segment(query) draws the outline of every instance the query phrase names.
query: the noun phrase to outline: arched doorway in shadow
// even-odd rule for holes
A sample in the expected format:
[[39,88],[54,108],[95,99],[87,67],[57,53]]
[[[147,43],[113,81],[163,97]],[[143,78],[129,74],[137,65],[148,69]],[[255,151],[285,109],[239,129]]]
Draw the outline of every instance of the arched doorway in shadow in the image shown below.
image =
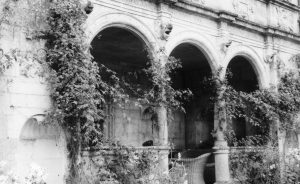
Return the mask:
[[[249,93],[253,92],[259,89],[258,77],[253,67],[248,59],[242,56],[235,56],[230,62],[227,68],[227,76],[228,84],[232,86],[236,91],[240,91],[244,92]],[[237,139],[238,140],[240,140],[247,137],[248,136],[252,136],[260,134],[259,128],[252,125],[247,121],[243,118],[234,118],[236,119],[232,119],[232,128],[234,132]]]
[[173,123],[169,124],[169,136],[170,142],[174,144],[175,149],[211,149],[213,144],[213,139],[210,132],[213,130],[213,122],[214,118],[213,107],[210,100],[212,94],[204,80],[211,77],[212,73],[211,68],[205,55],[195,46],[189,43],[182,43],[175,48],[171,53],[170,56],[180,60],[183,67],[174,72],[172,77],[173,87],[176,89],[184,90],[189,89],[193,94],[191,101],[185,102],[184,106],[186,113],[175,112]]
[[[137,106],[135,104],[135,100],[140,97],[140,93],[138,89],[144,89],[151,86],[150,78],[146,76],[145,72],[143,71],[149,64],[147,45],[145,41],[135,32],[126,28],[114,27],[110,27],[101,31],[93,40],[91,44],[91,53],[95,60],[99,65],[104,65],[109,69],[115,72],[117,77],[121,80],[122,87],[125,88],[125,93],[129,94],[130,100],[128,103],[124,104],[120,107],[113,103],[109,104],[106,112],[109,116],[104,126],[104,130],[105,134],[108,138],[120,141],[123,145],[138,146],[142,146],[144,142],[154,139],[154,132],[151,119],[143,117],[143,107]],[[126,83],[130,84],[133,88],[128,87]]]
[[45,117],[46,116],[42,114],[38,114],[33,116],[27,120],[23,127],[21,131],[20,137],[20,141],[16,155],[18,173],[24,178],[29,174],[31,164],[38,167],[45,171],[46,182],[50,184],[61,184],[65,183],[65,176],[67,169],[67,155],[66,148],[65,139],[64,135],[62,131],[58,126],[51,124],[46,124],[42,123]]
[[[192,162],[198,163],[201,159],[198,159],[205,153],[212,153],[212,149],[214,142],[214,140],[211,134],[214,128],[214,105],[211,98],[213,94],[210,83],[208,82],[212,75],[212,70],[207,58],[201,50],[193,44],[187,43],[182,43],[175,48],[171,53],[170,56],[180,60],[182,67],[173,73],[172,78],[173,88],[180,90],[186,90],[188,89],[194,94],[189,101],[184,102],[185,113],[177,111],[178,112],[173,112],[173,119],[169,123],[169,140],[174,149],[174,154],[170,155],[176,157],[176,152],[181,152],[183,158],[196,159]],[[204,170],[202,172],[205,183],[210,184],[215,183],[214,159],[212,154],[200,167]],[[189,176],[193,175],[193,171],[188,171]]]

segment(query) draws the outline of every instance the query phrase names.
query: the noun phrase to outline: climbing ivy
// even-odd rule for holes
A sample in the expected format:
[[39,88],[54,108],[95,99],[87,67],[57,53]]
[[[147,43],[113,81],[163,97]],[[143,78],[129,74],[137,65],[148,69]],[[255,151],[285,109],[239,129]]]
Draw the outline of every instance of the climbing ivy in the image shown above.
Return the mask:
[[[219,100],[224,101],[228,124],[226,132],[226,136],[227,140],[231,146],[243,146],[243,148],[238,148],[237,151],[232,151],[230,155],[230,166],[233,177],[241,183],[296,183],[300,180],[298,176],[299,170],[299,158],[294,154],[286,153],[282,155],[279,151],[278,137],[277,130],[281,132],[295,131],[299,126],[296,119],[300,111],[300,82],[298,70],[291,70],[285,73],[281,73],[280,79],[278,85],[270,87],[269,89],[260,89],[250,93],[235,90],[232,86],[229,85],[227,79],[221,81],[218,77],[217,80],[216,91],[222,91],[221,96],[220,93],[216,93],[219,98],[215,98],[215,103]],[[252,125],[256,127],[260,130],[260,134],[248,136],[242,139],[237,139],[231,124],[233,118],[243,118]]]
[[49,5],[49,15],[47,19],[49,29],[47,32],[47,54],[46,58],[49,66],[52,70],[49,80],[51,84],[51,96],[54,102],[52,110],[50,114],[50,119],[54,120],[65,129],[67,136],[67,147],[69,151],[70,163],[70,183],[75,183],[78,176],[78,167],[80,163],[80,154],[82,149],[101,142],[102,135],[100,123],[105,117],[103,106],[105,102],[104,95],[110,91],[108,84],[102,81],[98,73],[99,69],[96,63],[92,61],[92,57],[89,51],[89,47],[83,26],[85,23],[87,16],[83,10],[82,5],[79,0],[67,0],[63,1],[52,1]]
[[171,109],[177,109],[184,111],[183,102],[185,102],[191,97],[192,93],[189,89],[183,90],[178,90],[173,88],[171,75],[178,69],[182,67],[182,66],[179,60],[173,57],[167,57],[163,50],[152,54],[153,57],[149,57],[150,61],[149,67],[145,70],[146,74],[150,75],[152,79],[151,82],[153,83],[150,89],[144,91],[144,98],[147,103],[162,106]]
[[[252,92],[239,91],[235,89],[229,84],[228,79],[232,75],[228,70],[225,79],[222,79],[221,74],[223,69],[221,67],[213,76],[203,81],[204,86],[213,94],[211,100],[212,105],[217,104],[216,114],[217,112],[221,119],[227,119],[227,128],[225,131],[227,138],[230,143],[237,142],[232,125],[232,119],[237,119],[241,118],[248,122],[254,127],[258,127],[260,131],[260,135],[249,137],[253,143],[255,142],[261,144],[263,139],[268,140],[271,136],[275,136],[275,134],[270,134],[270,128],[274,128],[281,131],[296,130],[298,126],[297,118],[300,111],[300,87],[299,70],[291,70],[281,73],[279,81],[277,85],[272,85],[271,87],[257,90]],[[248,140],[241,140],[240,143],[241,143]]]
[[237,91],[227,84],[226,89],[224,94],[224,98],[226,102],[226,109],[227,113],[230,118],[236,118],[240,117],[244,118],[254,126],[258,126],[265,129],[267,132],[268,128],[268,124],[271,122],[279,121],[279,130],[297,129],[297,125],[295,120],[300,110],[300,88],[299,71],[291,71],[282,75],[278,84],[278,86],[273,86],[267,89],[262,89],[249,93]]
[[[49,4],[49,14],[47,20],[48,26],[48,30],[43,32],[46,42],[47,53],[46,60],[49,70],[49,81],[51,85],[51,96],[53,100],[53,107],[47,118],[52,121],[56,121],[66,131],[68,148],[70,160],[70,175],[68,179],[70,183],[81,182],[78,180],[81,162],[79,157],[83,150],[92,150],[106,146],[113,147],[113,143],[104,139],[102,129],[102,125],[106,118],[105,106],[109,103],[123,103],[129,100],[129,94],[126,93],[126,88],[135,86],[126,81],[122,81],[117,75],[118,74],[102,64],[94,62],[90,53],[90,49],[84,27],[87,17],[87,13],[79,0],[66,0],[62,1],[51,1]],[[143,104],[150,104],[156,106],[163,106],[175,108],[180,108],[180,104],[178,97],[182,96],[183,92],[178,92],[171,87],[171,80],[169,76],[171,70],[179,66],[175,60],[168,58],[163,66],[160,57],[151,57],[148,67],[143,70],[147,76],[151,76],[152,85],[149,89],[142,92],[139,101]],[[126,172],[131,172],[124,166],[125,170],[120,173],[115,167],[112,168],[106,167],[99,172],[105,173],[123,183],[121,178],[127,177]],[[149,167],[148,162],[144,162],[142,157],[140,162],[144,163],[144,167]],[[130,158],[121,153],[120,159]],[[119,165],[124,160],[118,160]]]

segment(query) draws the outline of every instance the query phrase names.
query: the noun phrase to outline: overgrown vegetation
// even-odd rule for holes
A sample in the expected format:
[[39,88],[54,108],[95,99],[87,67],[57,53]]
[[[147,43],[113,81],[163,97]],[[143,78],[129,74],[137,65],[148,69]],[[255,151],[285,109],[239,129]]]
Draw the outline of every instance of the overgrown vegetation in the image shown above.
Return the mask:
[[21,179],[17,176],[15,174],[12,170],[10,170],[8,163],[4,161],[0,161],[0,184],[46,184],[45,179],[46,175],[44,170],[40,167],[34,164],[31,164],[28,175],[23,179]]
[[281,179],[280,172],[280,161],[279,152],[276,146],[270,145],[263,147],[259,147],[251,145],[246,145],[246,148],[237,148],[231,153],[230,158],[230,166],[233,178],[237,183],[246,184],[256,184],[260,183],[273,184],[280,183]]
[[[67,0],[63,1],[54,1],[49,3],[48,30],[46,32],[47,41],[46,45],[47,49],[47,56],[46,61],[50,69],[51,95],[53,102],[53,108],[49,117],[52,121],[54,120],[66,130],[68,147],[70,160],[70,170],[69,183],[81,183],[80,171],[84,171],[81,156],[82,150],[97,150],[106,146],[110,147],[116,147],[111,141],[105,140],[102,134],[102,123],[106,121],[105,105],[109,102],[118,103],[122,103],[128,100],[129,95],[125,93],[124,85],[118,77],[115,72],[109,69],[104,65],[99,65],[94,62],[89,50],[89,46],[83,25],[84,26],[87,16],[79,0]],[[113,153],[114,160],[105,164],[100,164],[98,172],[99,180],[108,183],[135,183],[140,181],[144,177],[149,175],[148,171],[153,164],[147,159],[152,153],[135,154],[128,149],[118,146],[114,149],[108,150]],[[154,56],[150,61],[149,67],[144,70],[147,75],[151,77],[152,87],[142,93],[141,103],[157,106],[180,108],[180,103],[176,98],[184,93],[174,90],[171,86],[171,81],[169,75],[170,71],[180,65],[174,60],[166,60],[166,65],[162,65],[161,57]],[[105,159],[106,151],[99,151]],[[131,84],[126,83],[127,87]],[[133,160],[132,155],[136,156]]]
[[[172,59],[160,60],[163,58],[156,56],[163,53],[149,53],[149,60],[148,67],[143,70],[144,74],[151,78],[151,85],[146,89],[138,89],[135,85],[120,79],[115,72],[109,69],[104,65],[94,62],[90,52],[90,47],[85,34],[84,26],[87,18],[87,14],[93,10],[90,1],[85,9],[79,0],[67,0],[65,1],[52,1],[46,2],[48,10],[46,14],[46,21],[47,25],[40,30],[31,30],[31,35],[25,35],[29,39],[45,39],[46,43],[46,57],[38,58],[32,53],[32,57],[21,56],[19,50],[13,50],[11,55],[5,54],[1,49],[1,74],[11,67],[14,61],[32,60],[34,62],[25,66],[26,70],[37,64],[43,66],[39,74],[47,78],[51,86],[51,96],[53,100],[53,106],[47,118],[50,122],[54,122],[61,126],[65,131],[67,139],[70,163],[70,174],[67,179],[69,183],[81,183],[87,178],[81,177],[86,175],[85,164],[82,156],[83,150],[100,153],[100,158],[104,159],[104,163],[100,162],[94,163],[94,171],[97,171],[97,182],[112,183],[135,183],[139,182],[148,183],[154,180],[164,180],[164,183],[171,182],[170,178],[156,171],[156,175],[150,176],[150,170],[154,171],[154,166],[158,163],[157,159],[150,158],[154,155],[153,150],[147,151],[139,151],[116,144],[109,140],[105,140],[103,136],[102,124],[105,122],[107,115],[105,110],[107,103],[117,103],[121,104],[128,101],[130,96],[126,91],[128,87],[134,90],[140,90],[141,92],[137,100],[143,105],[148,104],[155,114],[155,107],[177,108],[181,108],[179,99],[184,93],[174,90],[171,86],[171,81],[169,75],[172,69],[180,66],[177,60]],[[3,5],[0,22],[2,27],[2,23],[9,24],[10,19],[14,12],[13,7],[18,3],[11,0],[6,0]],[[23,74],[27,76],[28,70]],[[46,59],[46,63],[40,60]],[[40,10],[45,17],[44,11]],[[98,151],[100,147],[102,151]]]
[[295,129],[297,125],[296,125],[294,120],[297,116],[300,109],[300,87],[299,72],[291,71],[284,74],[280,79],[278,86],[274,86],[268,89],[263,89],[255,91],[251,93],[241,92],[243,91],[237,91],[228,85],[227,88],[226,93],[224,93],[224,97],[226,101],[227,113],[230,118],[236,118],[240,117],[245,118],[253,125],[267,130],[269,122],[280,121],[279,129],[282,130]]
[[[48,6],[47,25],[42,34],[46,41],[47,52],[45,65],[51,87],[51,96],[53,100],[53,106],[49,115],[48,119],[55,120],[66,132],[70,162],[70,175],[68,179],[68,183],[99,182],[110,184],[116,183],[149,183],[156,181],[163,183],[176,183],[181,179],[173,180],[166,175],[156,171],[158,159],[152,158],[157,154],[151,150],[139,151],[116,144],[109,140],[105,140],[102,131],[102,126],[106,119],[105,105],[110,102],[121,104],[129,100],[128,88],[134,91],[138,91],[137,100],[140,104],[149,106],[148,111],[156,115],[155,107],[164,107],[168,109],[182,109],[182,99],[191,95],[190,91],[179,91],[172,88],[172,82],[170,76],[171,72],[180,67],[180,63],[175,58],[167,58],[162,51],[150,53],[148,66],[143,70],[144,74],[152,80],[149,88],[141,89],[127,81],[123,81],[116,73],[105,66],[93,61],[84,28],[87,17],[87,13],[79,0],[66,0],[62,1],[50,1]],[[263,146],[262,150],[245,150],[231,154],[231,167],[234,177],[242,183],[275,183],[281,181],[285,183],[299,183],[299,152],[293,150],[282,158],[278,151],[278,143],[273,141],[275,135],[269,132],[273,125],[280,131],[295,130],[298,125],[296,119],[300,109],[300,85],[299,70],[282,74],[278,86],[274,86],[269,89],[263,89],[248,93],[235,90],[225,81],[216,76],[210,80],[209,88],[214,92],[213,104],[222,101],[226,102],[225,109],[228,122],[234,118],[244,118],[254,126],[259,128],[264,135],[255,135],[242,140],[237,140],[232,129],[227,128],[227,140],[234,146]],[[0,19],[0,26],[4,23],[8,23],[8,17],[13,14],[11,7],[12,1],[6,0]],[[14,59],[0,50],[0,73],[2,73],[12,65],[11,60]],[[96,151],[98,155],[92,155],[87,163],[82,156],[83,149],[91,153]],[[281,161],[283,161],[288,163],[282,171]],[[81,176],[89,176],[87,172],[91,172],[91,177],[86,178]],[[92,164],[87,170],[88,164]]]
[[[226,80],[222,82],[224,91],[222,98],[226,103],[226,111],[228,123],[228,128],[226,132],[228,142],[232,146],[244,146],[231,154],[231,170],[234,178],[241,183],[298,183],[300,179],[296,176],[298,172],[299,160],[295,159],[295,154],[290,154],[288,150],[293,149],[285,147],[283,153],[279,152],[278,138],[283,139],[279,135],[286,132],[295,132],[299,125],[296,119],[300,110],[300,82],[298,70],[292,70],[282,74],[278,86],[273,86],[268,89],[262,89],[249,93],[238,91],[229,86]],[[258,129],[257,134],[246,137],[242,139],[237,139],[231,124],[234,118],[238,118],[243,119]],[[257,147],[251,149],[252,146]]]

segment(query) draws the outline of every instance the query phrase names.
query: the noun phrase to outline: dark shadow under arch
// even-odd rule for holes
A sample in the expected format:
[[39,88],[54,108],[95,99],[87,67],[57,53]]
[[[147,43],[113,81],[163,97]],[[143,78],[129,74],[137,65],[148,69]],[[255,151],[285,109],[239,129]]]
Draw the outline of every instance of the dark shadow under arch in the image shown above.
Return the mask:
[[[117,77],[137,87],[144,88],[148,87],[151,83],[149,77],[144,74],[146,73],[142,70],[149,66],[149,54],[148,50],[147,45],[138,35],[129,30],[125,28],[114,27],[110,27],[101,31],[94,39],[91,44],[91,53],[97,63],[105,65],[106,67],[115,72]],[[133,97],[138,97],[134,90],[132,91],[125,91]]]
[[[180,126],[185,126],[183,136],[180,138],[185,140],[184,144],[177,145],[178,148],[185,149],[208,149],[212,147],[213,143],[213,139],[210,133],[213,129],[213,118],[214,120],[213,106],[210,101],[211,93],[210,89],[206,88],[208,84],[204,84],[205,78],[210,78],[212,74],[212,71],[207,59],[204,54],[197,47],[192,44],[188,43],[182,43],[175,48],[171,53],[170,56],[174,57],[180,60],[182,64],[182,68],[178,69],[172,76],[173,86],[175,89],[179,89],[183,90],[188,89],[192,91],[193,95],[192,99],[188,102],[184,104],[186,110],[185,114],[181,116],[177,123],[184,122],[184,125]],[[174,140],[179,139],[176,136],[177,133],[171,132],[171,135],[174,136]]]
[[230,62],[227,68],[228,80],[229,84],[236,90],[250,93],[248,92],[254,92],[254,91],[259,89],[258,77],[254,69],[249,60],[242,56],[235,56]]
[[146,48],[146,43],[140,38],[136,35],[130,31],[122,28],[111,27],[105,29],[98,34],[91,44],[92,48],[91,47],[91,52],[95,60],[108,66],[112,67],[113,70],[118,72],[125,69],[138,68],[142,68],[146,66],[148,59],[148,54]]
[[[206,79],[212,78],[212,69],[205,55],[199,48],[192,44],[188,43],[184,43],[179,45],[171,52],[170,56],[180,60],[183,67],[174,72],[172,77],[173,87],[176,89],[184,90],[188,89],[192,91],[193,95],[189,102],[184,102],[185,114],[180,112],[174,112],[174,118],[169,125],[169,138],[171,143],[173,143],[175,149],[195,154],[194,156],[209,152],[212,152],[212,148],[214,143],[214,140],[211,134],[214,128],[214,105],[211,100],[213,94],[209,84]],[[204,177],[205,183],[210,184],[215,183],[215,172],[213,167],[205,167],[204,172]],[[214,164],[214,157],[209,157],[208,163]]]
[[[248,93],[255,92],[253,91],[259,90],[259,86],[258,77],[253,67],[248,59],[242,56],[235,56],[230,62],[228,66],[226,71],[228,83],[230,85],[237,91],[240,91]],[[249,136],[260,134],[259,128],[252,125],[243,118],[236,118],[232,120],[232,128],[234,131],[238,140],[240,140]]]
[[[136,99],[142,97],[143,91],[148,91],[148,89],[152,87],[151,77],[144,70],[149,67],[150,63],[148,44],[135,32],[125,27],[116,27],[108,27],[101,31],[94,39],[91,43],[91,53],[95,60],[100,66],[103,65],[114,72],[116,76],[120,79],[120,85],[124,92],[129,95],[130,99],[122,108],[118,107],[113,103],[107,104],[107,114],[112,118],[106,119],[107,126],[103,126],[105,136],[111,139],[119,140],[123,145],[142,146],[143,143],[150,140],[153,141],[154,137],[153,132],[151,129],[151,120],[144,118],[142,115],[140,107],[134,105]],[[106,78],[105,74],[100,73],[101,77]]]

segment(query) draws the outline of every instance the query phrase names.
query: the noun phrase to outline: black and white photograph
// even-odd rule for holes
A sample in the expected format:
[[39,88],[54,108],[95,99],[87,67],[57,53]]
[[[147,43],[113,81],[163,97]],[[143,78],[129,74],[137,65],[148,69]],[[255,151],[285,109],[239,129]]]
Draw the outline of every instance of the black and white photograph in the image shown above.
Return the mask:
[[0,0],[0,184],[300,184],[300,0]]

